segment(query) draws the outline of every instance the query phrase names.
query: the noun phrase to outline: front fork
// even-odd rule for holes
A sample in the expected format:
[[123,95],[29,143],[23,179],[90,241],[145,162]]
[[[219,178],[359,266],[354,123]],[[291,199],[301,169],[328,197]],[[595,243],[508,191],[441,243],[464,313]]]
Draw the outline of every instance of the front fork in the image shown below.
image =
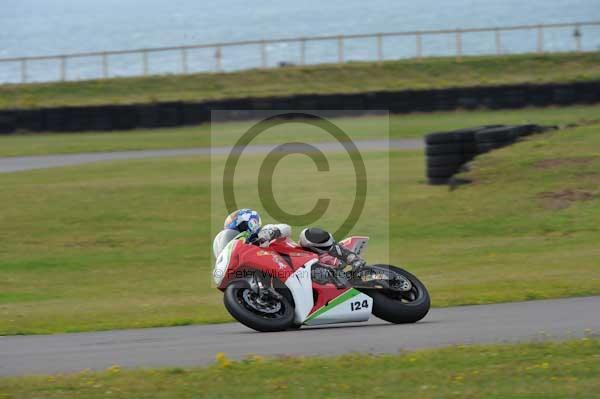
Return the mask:
[[273,286],[273,279],[271,276],[270,284],[266,284],[258,277],[255,272],[249,282],[251,290],[262,300],[268,299],[269,297],[273,297],[278,300],[282,299],[282,295],[275,290]]

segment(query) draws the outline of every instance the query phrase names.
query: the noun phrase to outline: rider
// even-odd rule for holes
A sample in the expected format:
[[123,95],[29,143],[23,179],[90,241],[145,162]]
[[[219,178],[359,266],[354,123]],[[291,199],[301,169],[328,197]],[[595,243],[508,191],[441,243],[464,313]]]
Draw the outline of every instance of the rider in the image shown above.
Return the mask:
[[[260,215],[252,209],[244,208],[231,213],[225,220],[224,229],[215,238],[213,245],[213,251],[216,258],[228,242],[237,237],[244,239],[246,243],[250,243],[265,247],[274,239],[291,236],[291,227],[286,224],[268,224],[262,227]],[[329,232],[319,228],[312,227],[303,229],[300,235],[298,243],[304,248],[322,255],[328,255],[340,260],[346,265],[343,270],[347,272],[355,272],[365,266],[366,262],[356,254],[337,243]]]

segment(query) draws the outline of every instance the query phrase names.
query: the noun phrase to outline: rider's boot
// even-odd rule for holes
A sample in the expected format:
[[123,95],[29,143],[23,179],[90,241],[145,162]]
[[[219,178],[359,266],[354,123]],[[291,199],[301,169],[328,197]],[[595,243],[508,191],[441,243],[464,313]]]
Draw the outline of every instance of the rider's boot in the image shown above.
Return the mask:
[[341,269],[349,278],[351,280],[358,276],[358,275],[366,265],[366,261],[363,260],[360,256],[341,245],[335,243],[328,252],[328,254],[342,261],[344,265]]

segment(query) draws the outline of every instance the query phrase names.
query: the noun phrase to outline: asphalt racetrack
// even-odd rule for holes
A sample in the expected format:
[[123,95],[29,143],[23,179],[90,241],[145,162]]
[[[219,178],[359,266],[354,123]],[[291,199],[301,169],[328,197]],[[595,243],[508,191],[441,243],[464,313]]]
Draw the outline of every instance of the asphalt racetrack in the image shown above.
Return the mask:
[[81,371],[85,369],[101,370],[114,365],[129,367],[201,366],[213,363],[217,352],[223,352],[232,359],[240,359],[251,354],[270,356],[287,355],[333,355],[347,353],[396,353],[400,351],[460,344],[493,343],[577,338],[600,330],[600,296],[446,308],[435,308],[419,323],[407,325],[393,325],[374,318],[367,323],[341,324],[274,333],[257,333],[237,323],[83,333],[31,336],[12,336],[0,337],[0,375],[49,374]]
[[[6,173],[38,169],[46,169],[56,167],[79,165],[105,161],[112,161],[184,156],[191,156],[226,155],[235,150],[243,151],[235,147],[207,147],[203,148],[175,149],[130,151],[71,154],[63,154],[40,156],[10,157],[0,158],[0,173]],[[422,139],[400,139],[396,140],[375,140],[353,141],[359,151],[410,150],[422,149],[424,145]],[[328,153],[346,151],[338,142],[310,143],[323,152]],[[261,155],[268,153],[277,146],[273,145],[250,145],[243,149],[244,153]],[[280,150],[291,153],[301,149],[293,145],[289,145]]]

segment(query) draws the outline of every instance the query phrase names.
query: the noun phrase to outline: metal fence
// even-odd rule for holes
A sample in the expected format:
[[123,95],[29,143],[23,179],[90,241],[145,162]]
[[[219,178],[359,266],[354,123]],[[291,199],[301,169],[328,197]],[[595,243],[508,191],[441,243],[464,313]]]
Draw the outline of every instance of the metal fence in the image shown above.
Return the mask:
[[[32,80],[61,81],[82,79],[74,74],[69,65],[81,58],[96,64],[100,72],[95,76],[85,78],[104,79],[120,75],[112,72],[111,63],[117,62],[119,57],[136,56],[141,63],[141,67],[130,76],[148,76],[156,73],[151,71],[150,55],[157,53],[168,53],[178,58],[178,65],[161,73],[183,74],[212,71],[217,73],[226,70],[257,68],[267,68],[277,66],[317,64],[327,62],[342,63],[353,60],[352,54],[346,54],[346,47],[353,41],[369,39],[374,53],[368,60],[380,62],[391,58],[384,54],[384,42],[393,38],[404,38],[409,40],[403,46],[403,55],[392,58],[414,58],[418,59],[433,55],[452,55],[458,60],[469,53],[464,48],[464,37],[469,34],[490,34],[494,36],[485,38],[487,44],[473,54],[509,54],[521,52],[535,52],[542,55],[547,49],[545,37],[549,32],[561,31],[561,42],[565,45],[558,51],[567,51],[580,52],[600,49],[600,32],[598,32],[598,43],[592,48],[582,46],[583,29],[600,27],[600,21],[551,24],[525,25],[484,28],[430,30],[363,34],[317,36],[273,39],[267,40],[252,40],[130,50],[91,52],[31,57],[0,58],[0,66],[12,65],[11,69],[15,72],[16,79],[4,79],[4,82],[15,82],[25,83]],[[535,49],[521,51],[513,50],[503,45],[504,36],[514,31],[522,31],[535,40]],[[274,65],[270,63],[268,45],[294,45],[296,54],[295,61],[281,61]],[[230,48],[245,48],[247,54],[254,52],[257,62],[244,65],[232,62],[230,67],[224,68],[225,55]],[[58,71],[58,76],[32,79],[30,75],[30,67],[37,62],[51,62]],[[307,58],[307,45],[316,42],[330,42],[327,53],[336,57],[324,62],[323,57]],[[424,50],[424,39],[446,36],[441,54],[426,54]],[[207,50],[203,60],[210,60],[204,68],[190,68],[190,52],[195,50]]]

